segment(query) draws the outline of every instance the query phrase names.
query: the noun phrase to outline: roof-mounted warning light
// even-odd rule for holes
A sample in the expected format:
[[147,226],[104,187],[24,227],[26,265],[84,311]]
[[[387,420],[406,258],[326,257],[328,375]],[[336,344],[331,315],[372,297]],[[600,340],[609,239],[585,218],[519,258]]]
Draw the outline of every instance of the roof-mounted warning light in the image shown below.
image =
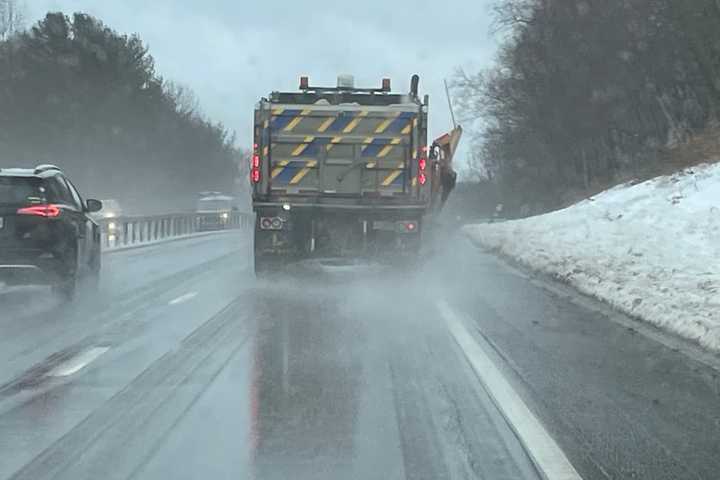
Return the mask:
[[382,91],[386,92],[390,92],[391,90],[391,79],[389,78],[383,78],[382,81]]
[[307,76],[301,76],[300,79],[300,89],[303,90],[308,90],[309,88],[309,77]]

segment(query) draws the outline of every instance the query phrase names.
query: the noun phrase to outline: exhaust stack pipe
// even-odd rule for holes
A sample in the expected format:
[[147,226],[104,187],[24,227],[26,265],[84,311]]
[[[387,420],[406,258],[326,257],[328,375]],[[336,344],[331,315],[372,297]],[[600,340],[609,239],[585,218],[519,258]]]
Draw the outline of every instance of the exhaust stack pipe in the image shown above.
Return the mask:
[[419,76],[416,74],[412,76],[411,80],[410,95],[416,98],[418,97],[419,85]]

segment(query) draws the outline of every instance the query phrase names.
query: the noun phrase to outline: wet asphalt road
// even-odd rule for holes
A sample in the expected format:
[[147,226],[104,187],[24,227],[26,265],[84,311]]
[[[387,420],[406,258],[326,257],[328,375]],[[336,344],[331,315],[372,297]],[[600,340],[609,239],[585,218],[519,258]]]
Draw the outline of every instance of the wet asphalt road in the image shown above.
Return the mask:
[[450,306],[585,479],[716,479],[720,470],[720,382],[717,371],[671,342],[670,347],[610,319],[593,305],[544,288],[476,249],[460,235],[449,236],[418,272],[357,265],[348,267],[315,262],[295,267],[285,274],[257,282],[251,272],[248,239],[241,233],[226,233],[106,255],[100,293],[64,307],[44,289],[24,289],[0,296],[0,479],[194,478],[509,479],[541,478],[516,434],[517,426],[508,424],[451,334],[437,304],[441,301]]

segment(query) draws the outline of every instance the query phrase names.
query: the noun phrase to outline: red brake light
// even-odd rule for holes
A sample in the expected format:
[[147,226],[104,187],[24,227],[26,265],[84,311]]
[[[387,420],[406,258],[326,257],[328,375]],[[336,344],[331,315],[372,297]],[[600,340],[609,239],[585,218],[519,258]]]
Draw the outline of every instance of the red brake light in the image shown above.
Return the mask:
[[427,181],[427,178],[425,174],[424,173],[420,173],[418,177],[418,181],[420,184],[421,185],[425,185]]
[[427,161],[425,158],[420,158],[418,164],[420,171],[426,171]]
[[45,205],[37,205],[29,207],[22,208],[17,211],[17,215],[28,215],[45,217],[50,218],[58,217],[61,212],[60,208],[56,205],[52,204]]
[[411,223],[407,223],[406,226],[407,231],[411,231],[409,232],[415,231],[417,227],[415,223],[409,222]]
[[254,168],[251,172],[251,181],[255,184],[259,183],[261,179],[261,176],[260,171],[258,168]]
[[255,169],[259,169],[260,165],[260,159],[259,155],[253,155],[252,160],[252,168]]

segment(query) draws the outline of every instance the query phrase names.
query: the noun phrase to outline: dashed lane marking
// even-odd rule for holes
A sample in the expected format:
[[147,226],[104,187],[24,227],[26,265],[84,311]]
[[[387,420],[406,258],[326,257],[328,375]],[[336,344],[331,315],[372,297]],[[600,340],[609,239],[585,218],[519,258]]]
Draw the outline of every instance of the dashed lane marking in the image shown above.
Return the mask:
[[196,292],[191,292],[186,294],[172,300],[167,304],[172,305],[176,305],[184,303],[196,297],[199,294]]
[[66,377],[75,374],[87,366],[109,350],[109,347],[93,347],[72,357],[59,365],[49,372],[47,376],[54,377]]

